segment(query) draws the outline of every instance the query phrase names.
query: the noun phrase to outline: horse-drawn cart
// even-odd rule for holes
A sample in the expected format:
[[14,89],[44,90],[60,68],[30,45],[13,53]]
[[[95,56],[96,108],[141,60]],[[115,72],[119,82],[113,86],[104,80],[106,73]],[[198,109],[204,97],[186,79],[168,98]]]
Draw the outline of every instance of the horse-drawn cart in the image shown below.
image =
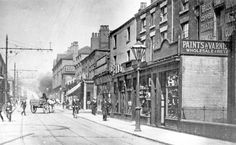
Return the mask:
[[49,113],[50,112],[50,108],[48,102],[44,99],[31,99],[30,101],[30,105],[31,111],[32,113],[36,113],[37,109],[38,108],[42,108],[44,113]]

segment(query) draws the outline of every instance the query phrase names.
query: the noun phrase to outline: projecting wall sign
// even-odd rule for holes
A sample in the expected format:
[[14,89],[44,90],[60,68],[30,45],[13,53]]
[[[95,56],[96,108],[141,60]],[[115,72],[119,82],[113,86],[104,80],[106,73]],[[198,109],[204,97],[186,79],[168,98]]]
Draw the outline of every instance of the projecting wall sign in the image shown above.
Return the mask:
[[223,41],[214,41],[196,40],[182,40],[181,43],[181,53],[184,54],[204,55],[224,56],[226,56],[228,55],[229,45],[230,47],[229,42]]

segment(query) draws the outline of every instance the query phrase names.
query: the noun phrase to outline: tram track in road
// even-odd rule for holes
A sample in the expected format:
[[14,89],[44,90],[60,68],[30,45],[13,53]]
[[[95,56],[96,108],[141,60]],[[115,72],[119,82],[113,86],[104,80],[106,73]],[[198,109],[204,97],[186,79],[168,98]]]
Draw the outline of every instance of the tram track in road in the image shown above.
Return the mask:
[[[87,141],[91,144],[95,145],[99,145],[98,144],[94,142],[79,134],[68,127],[65,127],[65,128],[76,136],[82,138]],[[66,115],[64,119],[66,119],[70,121],[71,122],[73,122],[73,124],[76,123],[74,122],[76,121],[71,118],[67,118],[67,117]],[[55,119],[54,115],[53,117],[50,118],[52,119],[59,124],[62,124],[62,122],[60,122],[56,119]]]
[[[124,136],[120,137],[116,137],[108,136],[111,135],[107,132],[103,130],[99,130],[103,136],[96,136],[92,137],[93,138],[115,138],[116,140],[120,140],[122,142],[126,144],[132,145],[133,144],[126,141],[121,139],[128,138]],[[67,122],[68,124],[73,123],[74,125],[78,124],[78,121],[77,119],[72,118],[68,118],[68,115],[62,114],[64,117],[65,115],[64,119],[65,119],[70,122]],[[85,138],[85,137],[80,135],[74,131],[72,130],[68,127],[67,126],[68,130],[69,130],[78,136],[83,138],[90,142],[91,142],[91,141],[86,138],[91,138],[91,137],[89,137]],[[84,127],[82,128],[86,129],[90,127],[87,123],[81,122],[79,122],[82,125],[79,127]],[[62,122],[58,121],[55,117],[54,115],[53,117],[52,117],[54,121],[60,124],[64,124]],[[82,120],[86,120],[87,122],[87,120],[79,116],[77,117]],[[103,125],[97,124],[95,125],[101,126]],[[95,145],[96,143],[93,142]],[[95,130],[90,130],[93,131]],[[110,127],[109,129],[111,129]],[[108,135],[106,135],[107,133]]]
[[38,114],[35,114],[40,122],[41,122],[43,126],[50,134],[55,140],[57,142],[62,145],[66,145],[64,143],[57,138],[47,126],[40,118]]

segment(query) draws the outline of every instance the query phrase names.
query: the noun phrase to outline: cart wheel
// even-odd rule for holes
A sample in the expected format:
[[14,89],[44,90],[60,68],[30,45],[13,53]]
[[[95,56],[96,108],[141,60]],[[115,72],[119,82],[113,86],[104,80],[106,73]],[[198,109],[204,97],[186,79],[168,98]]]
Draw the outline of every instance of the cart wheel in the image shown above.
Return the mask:
[[37,109],[37,107],[33,105],[31,105],[31,111],[32,113],[36,113]]

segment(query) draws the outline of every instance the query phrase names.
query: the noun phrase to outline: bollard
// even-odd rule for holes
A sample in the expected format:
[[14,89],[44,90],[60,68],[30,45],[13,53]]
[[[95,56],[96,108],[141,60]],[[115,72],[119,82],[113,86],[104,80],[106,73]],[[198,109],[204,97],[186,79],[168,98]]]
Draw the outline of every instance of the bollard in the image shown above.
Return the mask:
[[140,113],[141,107],[137,107],[135,108],[136,112],[136,119],[135,130],[133,130],[137,132],[141,131],[140,126]]

